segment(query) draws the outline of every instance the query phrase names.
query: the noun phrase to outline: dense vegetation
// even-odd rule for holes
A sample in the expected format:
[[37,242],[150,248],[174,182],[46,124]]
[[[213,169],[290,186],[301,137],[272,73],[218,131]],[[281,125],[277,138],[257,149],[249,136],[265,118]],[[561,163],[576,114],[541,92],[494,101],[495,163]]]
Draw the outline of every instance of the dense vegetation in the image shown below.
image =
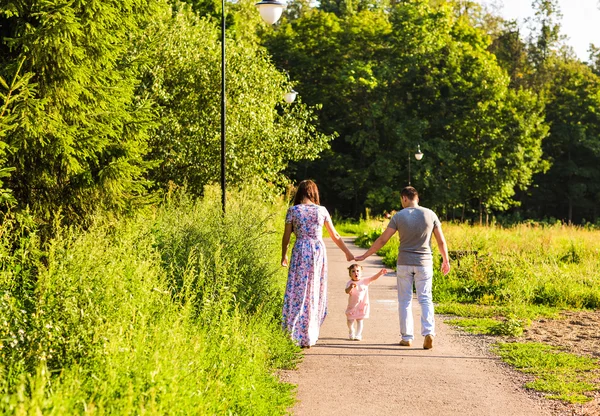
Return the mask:
[[[509,210],[512,220],[553,218],[575,223],[598,222],[600,141],[598,51],[593,47],[589,63],[582,63],[561,43],[560,14],[555,0],[533,0],[536,15],[532,37],[524,39],[515,23],[503,21],[471,1],[418,1],[380,2],[327,0],[312,9],[305,1],[295,0],[278,30],[266,33],[268,47],[278,64],[287,67],[306,103],[323,105],[318,124],[323,131],[340,135],[322,157],[311,162],[293,163],[289,171],[293,178],[303,179],[307,174],[321,180],[325,202],[343,215],[357,217],[369,209],[376,214],[400,208],[398,192],[409,180],[441,215],[487,223],[487,217]],[[425,156],[409,165],[419,145]]]
[[283,414],[293,401],[290,386],[280,383],[272,369],[293,366],[297,349],[280,328],[282,275],[278,266],[277,238],[265,231],[281,221],[282,207],[258,205],[246,194],[230,198],[230,216],[222,222],[219,193],[215,190],[198,203],[183,195],[170,195],[160,209],[140,211],[133,219],[116,223],[99,219],[84,235],[63,228],[43,251],[35,227],[23,217],[6,214],[0,227],[2,264],[0,271],[0,414],[78,414],[99,412],[103,414]]
[[[186,183],[190,192],[200,195],[205,185],[219,179],[220,131],[220,45],[217,21],[209,17],[199,17],[181,3],[172,8],[166,0],[109,1],[4,2],[0,10],[0,140],[0,166],[3,177],[3,199],[15,203],[18,209],[29,207],[38,222],[50,223],[58,214],[66,224],[84,224],[98,207],[114,213],[128,212],[153,199],[154,191]],[[299,102],[292,106],[285,105],[282,94],[289,89],[289,81],[271,62],[266,51],[252,35],[261,24],[251,3],[242,2],[232,5],[237,21],[228,34],[228,60],[227,181],[237,184],[253,181],[265,188],[285,185],[281,173],[290,160],[316,157],[330,138],[316,132],[312,126],[313,110]]]
[[[211,0],[48,0],[0,0],[0,411],[6,413],[208,413],[282,414],[293,400],[289,387],[273,378],[274,369],[293,365],[296,349],[278,328],[282,281],[276,266],[277,240],[283,206],[279,201],[292,182],[312,176],[318,182],[326,206],[346,217],[399,208],[399,192],[409,176],[410,159],[419,144],[426,157],[412,163],[411,182],[445,219],[517,222],[524,219],[599,224],[600,193],[600,52],[592,46],[589,62],[580,62],[560,41],[560,13],[554,0],[533,0],[536,15],[534,35],[524,40],[514,22],[506,22],[467,0],[321,1],[291,0],[280,25],[265,27],[250,0],[226,3],[227,113],[226,179],[232,196],[227,216],[221,215],[215,183],[220,175],[220,2]],[[446,279],[436,279],[436,295],[445,308],[507,318],[493,329],[503,334],[518,331],[525,319],[560,308],[598,308],[597,247],[592,230],[551,228],[517,227],[511,231],[457,226],[447,228],[452,249],[469,252]],[[286,105],[282,95],[293,87],[301,92],[295,104]]]
[[[433,202],[429,205],[446,217],[483,222],[500,215],[511,221],[548,218],[570,223],[597,223],[600,200],[600,111],[599,52],[591,45],[589,62],[582,62],[561,42],[560,15],[556,0],[533,0],[536,13],[531,37],[523,39],[515,23],[505,21],[468,0],[424,0],[353,2],[330,0],[312,6],[303,0],[292,0],[277,27],[265,27],[249,0],[227,4],[227,182],[235,186],[251,181],[277,194],[289,181],[312,177],[320,184],[327,207],[347,217],[398,209],[398,191],[409,180]],[[212,1],[137,0],[100,2],[41,2],[5,0],[0,9],[0,198],[21,208],[28,207],[39,221],[49,224],[58,214],[64,223],[85,223],[98,206],[115,213],[127,212],[152,200],[156,190],[186,183],[195,194],[219,178],[220,128],[220,49],[218,21],[220,5]],[[286,105],[281,96],[293,86],[302,93],[294,105]],[[423,159],[408,166],[417,146],[426,154]]]

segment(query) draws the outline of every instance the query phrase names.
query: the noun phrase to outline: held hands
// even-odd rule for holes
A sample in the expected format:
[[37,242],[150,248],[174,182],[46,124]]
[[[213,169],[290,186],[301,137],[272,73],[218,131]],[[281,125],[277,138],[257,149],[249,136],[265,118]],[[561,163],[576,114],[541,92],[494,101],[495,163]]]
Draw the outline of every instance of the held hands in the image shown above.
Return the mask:
[[354,259],[356,261],[363,261],[367,258],[366,257],[364,254],[360,256],[355,256]]
[[347,261],[351,261],[355,260],[355,257],[351,252],[347,252],[346,255],[346,259]]

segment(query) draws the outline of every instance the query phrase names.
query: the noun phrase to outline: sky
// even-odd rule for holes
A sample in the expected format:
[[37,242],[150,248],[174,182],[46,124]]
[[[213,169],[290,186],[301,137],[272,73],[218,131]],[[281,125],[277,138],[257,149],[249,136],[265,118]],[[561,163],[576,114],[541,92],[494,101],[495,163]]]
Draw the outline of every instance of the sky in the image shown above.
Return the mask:
[[[566,44],[572,47],[580,60],[585,61],[589,60],[588,48],[591,42],[600,47],[600,0],[557,0],[562,14],[561,25],[561,30],[562,34],[567,36]],[[525,18],[535,15],[531,6],[533,0],[482,0],[480,3],[489,5],[494,4],[501,7],[499,11],[500,15],[506,19],[516,19],[523,29],[523,35],[528,34],[527,26],[524,22]]]

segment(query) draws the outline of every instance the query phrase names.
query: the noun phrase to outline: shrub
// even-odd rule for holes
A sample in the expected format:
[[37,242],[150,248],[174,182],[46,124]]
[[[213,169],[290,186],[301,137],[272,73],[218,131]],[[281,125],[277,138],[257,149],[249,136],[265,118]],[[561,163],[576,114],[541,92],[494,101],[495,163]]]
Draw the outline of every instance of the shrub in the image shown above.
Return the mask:
[[272,372],[275,367],[293,367],[297,349],[280,327],[281,273],[277,265],[277,235],[270,231],[282,207],[261,205],[244,194],[231,195],[228,216],[222,221],[218,196],[210,188],[202,201],[194,201],[184,195],[173,196],[169,202],[125,221],[113,222],[101,220],[86,232],[61,231],[44,252],[38,252],[34,229],[20,232],[16,222],[3,221],[2,252],[6,260],[2,265],[1,323],[9,319],[10,325],[1,328],[17,336],[17,345],[1,346],[0,383],[0,413],[39,413],[76,414],[92,411],[113,414],[273,414],[282,414],[294,402],[290,386],[279,382]]

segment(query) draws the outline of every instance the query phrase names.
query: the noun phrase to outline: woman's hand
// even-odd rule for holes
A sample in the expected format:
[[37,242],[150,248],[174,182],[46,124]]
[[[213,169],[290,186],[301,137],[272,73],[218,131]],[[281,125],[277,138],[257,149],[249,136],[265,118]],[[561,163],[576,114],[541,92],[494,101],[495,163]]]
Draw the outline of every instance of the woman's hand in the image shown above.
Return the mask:
[[347,261],[354,261],[355,259],[354,255],[350,252],[348,252],[347,251],[346,256]]
[[281,262],[281,266],[284,267],[288,267],[288,256],[286,255],[285,254],[282,258]]

